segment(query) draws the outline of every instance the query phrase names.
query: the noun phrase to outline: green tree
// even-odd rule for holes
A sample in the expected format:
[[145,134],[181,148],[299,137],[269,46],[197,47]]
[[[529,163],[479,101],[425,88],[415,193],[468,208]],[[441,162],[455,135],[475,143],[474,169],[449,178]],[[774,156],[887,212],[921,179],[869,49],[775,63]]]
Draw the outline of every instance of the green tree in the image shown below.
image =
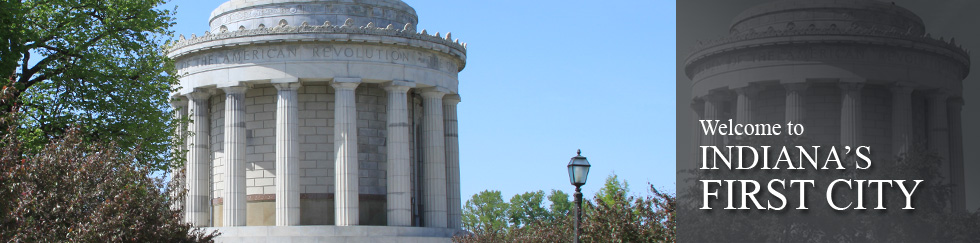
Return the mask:
[[540,190],[533,192],[528,192],[521,194],[514,195],[510,200],[508,213],[512,227],[521,227],[527,224],[545,219],[550,214],[542,205],[544,198],[544,192]]
[[[26,150],[39,150],[49,140],[63,136],[70,127],[79,126],[83,141],[114,141],[121,151],[131,151],[139,146],[141,152],[134,160],[159,170],[166,169],[173,131],[168,106],[170,93],[178,83],[175,76],[168,74],[173,68],[172,61],[164,55],[163,38],[169,38],[173,21],[171,11],[156,9],[166,0],[25,0],[19,1],[3,0],[0,21],[0,59],[0,93],[0,115],[8,116],[19,110],[19,134]],[[0,124],[0,131],[6,131],[7,124]]]
[[509,205],[503,201],[500,191],[493,191],[485,190],[475,195],[465,203],[462,220],[464,228],[468,230],[492,237],[499,234],[505,233],[508,227],[507,212]]
[[[675,242],[676,222],[676,196],[658,191],[651,184],[649,194],[643,197],[627,195],[628,185],[625,181],[620,182],[615,175],[610,175],[600,193],[590,200],[586,199],[584,208],[582,237],[583,242]],[[574,222],[573,216],[568,214],[572,206],[568,199],[568,194],[553,189],[548,198],[551,203],[550,210],[545,210],[547,217],[524,217],[520,223],[515,223],[503,231],[488,232],[467,227],[473,234],[458,236],[452,239],[457,242],[569,242],[574,234],[571,226]],[[514,210],[516,204],[536,205],[533,198],[543,198],[543,191],[538,191],[515,195],[511,200],[510,208]],[[494,204],[498,211],[505,208],[506,204]],[[464,218],[474,217],[469,210],[464,212]],[[478,194],[470,201],[476,201]]]
[[178,185],[166,186],[161,179],[152,177],[150,166],[131,163],[140,152],[120,153],[110,144],[87,143],[82,141],[79,130],[69,130],[63,138],[53,141],[38,151],[21,151],[20,143],[12,133],[3,134],[0,138],[0,193],[0,239],[10,242],[210,242],[217,236],[215,232],[207,232],[182,222],[182,209],[172,202],[180,202],[185,195]]
[[550,195],[547,197],[551,204],[549,207],[549,219],[553,219],[552,220],[560,218],[565,217],[570,213],[573,207],[572,203],[569,199],[569,195],[560,190],[556,190],[552,189]]
[[[19,21],[22,20],[23,10],[22,5],[15,1],[5,0],[0,1],[0,37],[4,37],[0,42],[0,70],[4,70],[9,72],[0,72],[0,77],[9,81],[14,78],[14,72],[8,70],[16,70],[22,49],[22,44],[19,40],[22,34],[23,26]],[[7,91],[3,89],[0,94],[1,95]]]
[[617,175],[614,173],[606,178],[602,188],[597,192],[596,197],[602,202],[607,204],[611,204],[616,203],[617,200],[616,195],[618,194],[629,195],[629,185],[627,181],[620,182]]

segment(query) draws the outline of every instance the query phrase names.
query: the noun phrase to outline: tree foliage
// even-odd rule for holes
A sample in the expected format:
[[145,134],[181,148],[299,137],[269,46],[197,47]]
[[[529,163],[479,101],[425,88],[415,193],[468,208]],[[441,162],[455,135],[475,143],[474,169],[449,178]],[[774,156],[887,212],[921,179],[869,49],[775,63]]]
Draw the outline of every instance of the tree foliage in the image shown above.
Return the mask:
[[172,74],[173,63],[164,53],[164,39],[171,37],[172,11],[157,9],[167,0],[0,0],[0,240],[18,242],[186,242],[211,241],[216,234],[201,231],[181,222],[183,193],[178,179],[168,186],[152,174],[171,168],[179,168],[181,152],[173,152],[174,123],[168,109],[169,96],[179,82]]
[[570,213],[574,206],[573,206],[571,201],[569,201],[569,195],[560,190],[556,190],[552,189],[548,197],[550,203],[549,210],[549,215],[548,219],[552,220],[564,217]]
[[675,201],[674,196],[657,191],[651,184],[650,188],[651,196],[643,197],[626,196],[625,190],[615,191],[610,191],[603,197],[596,196],[596,203],[588,202],[588,212],[582,231],[582,240],[586,242],[674,242],[676,224],[675,217]]
[[[171,11],[156,9],[166,0],[31,0],[15,1],[3,0],[0,21],[0,73],[4,78],[0,79],[0,114],[6,116],[19,110],[21,119],[17,122],[23,129],[18,130],[25,150],[38,150],[49,140],[63,136],[69,127],[80,126],[82,141],[114,141],[121,151],[129,151],[140,146],[142,153],[133,160],[161,170],[167,166],[173,128],[169,125],[172,119],[168,111],[169,96],[177,82],[176,77],[167,73],[173,69],[172,62],[164,55],[163,38],[169,38],[173,21]],[[0,131],[10,124],[0,124]]]
[[465,228],[469,229],[475,232],[479,232],[490,235],[494,235],[506,232],[508,222],[507,215],[508,204],[503,201],[500,191],[494,191],[486,190],[475,195],[464,204],[462,219]]
[[[628,184],[620,181],[615,175],[609,177],[600,192],[591,200],[585,200],[583,211],[581,242],[675,242],[676,221],[675,210],[676,204],[674,195],[661,192],[650,186],[650,195],[643,197],[628,195]],[[573,228],[574,220],[572,212],[574,205],[569,201],[568,194],[553,189],[547,197],[550,204],[547,208],[543,205],[544,191],[538,191],[519,194],[512,197],[509,204],[503,203],[499,191],[485,191],[475,195],[465,204],[479,204],[484,211],[500,212],[506,210],[511,220],[499,229],[488,231],[481,227],[492,222],[501,223],[499,216],[485,217],[470,210],[464,210],[464,228],[470,230],[472,234],[455,237],[455,242],[570,242],[574,235]],[[485,203],[487,198],[495,198],[494,203]]]
[[[20,52],[22,44],[20,40],[20,34],[22,34],[22,24],[18,21],[22,20],[23,10],[22,5],[15,1],[5,0],[0,1],[0,37],[4,37],[0,42],[0,70],[16,70],[20,56]],[[0,72],[0,78],[9,80],[15,78],[12,72]]]
[[532,222],[543,220],[547,217],[549,213],[542,205],[544,197],[544,192],[539,190],[534,192],[528,192],[521,194],[515,195],[511,198],[508,210],[508,214],[510,219],[510,224],[519,227],[524,226]]
[[179,185],[166,186],[161,179],[152,177],[150,166],[131,163],[141,152],[119,153],[111,144],[101,145],[83,142],[79,130],[69,130],[64,137],[52,142],[37,152],[24,152],[20,143],[12,133],[5,134],[0,141],[3,145],[0,155],[0,239],[13,242],[210,242],[217,234],[208,233],[182,222],[182,208],[172,202],[181,202],[184,194]]
[[607,204],[611,204],[616,203],[617,198],[616,197],[617,194],[621,194],[625,195],[629,194],[629,184],[626,182],[620,182],[617,174],[612,174],[606,178],[602,188],[597,192],[596,197],[597,198],[603,203]]

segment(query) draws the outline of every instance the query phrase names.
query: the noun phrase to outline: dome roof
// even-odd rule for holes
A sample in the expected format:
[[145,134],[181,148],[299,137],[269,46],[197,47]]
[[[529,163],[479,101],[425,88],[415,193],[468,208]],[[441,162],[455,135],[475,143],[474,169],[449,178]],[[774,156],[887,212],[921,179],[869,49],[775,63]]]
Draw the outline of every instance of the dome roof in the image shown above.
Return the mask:
[[408,22],[414,26],[419,22],[414,8],[399,0],[231,0],[221,5],[212,12],[210,20],[210,28],[212,32],[219,32],[223,30],[254,29],[261,25],[268,27],[274,27],[282,24],[298,26],[305,22],[311,25],[322,25],[327,21],[335,25],[343,25],[347,19],[353,19],[353,26],[364,26],[371,22],[376,26],[384,27],[390,24],[400,29]]
[[875,29],[900,32],[917,35],[923,34],[925,29],[922,19],[910,11],[894,4],[875,0],[780,0],[756,6],[744,11],[735,18],[731,24],[730,33],[761,32],[772,29],[779,30],[814,27],[819,28],[826,28],[830,26],[845,28],[856,28]]

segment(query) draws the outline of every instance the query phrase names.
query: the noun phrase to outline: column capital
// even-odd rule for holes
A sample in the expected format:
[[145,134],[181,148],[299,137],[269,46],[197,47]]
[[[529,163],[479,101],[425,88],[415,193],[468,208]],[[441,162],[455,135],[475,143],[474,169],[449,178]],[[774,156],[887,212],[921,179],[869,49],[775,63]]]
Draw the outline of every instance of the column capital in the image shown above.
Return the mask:
[[296,81],[298,82],[291,82],[285,83],[287,82],[281,83],[276,83],[274,82],[273,84],[276,89],[280,91],[289,91],[296,90],[302,86],[301,82]]
[[405,80],[392,80],[394,81],[386,82],[382,85],[385,90],[390,92],[394,91],[401,92],[406,92],[410,89],[416,87],[416,85],[414,82]]
[[782,84],[786,91],[794,91],[798,92],[807,90],[810,84],[801,82],[799,83],[784,83]]
[[730,99],[731,98],[731,94],[727,92],[721,92],[715,91],[717,92],[711,92],[708,94],[701,97],[705,102],[708,102],[713,103],[726,101]]
[[702,98],[695,98],[691,100],[690,105],[691,109],[698,113],[703,112],[704,108],[704,104],[705,100]]
[[756,94],[762,90],[761,87],[757,86],[743,86],[745,87],[740,87],[734,88],[734,91],[739,95],[744,95],[751,96]]
[[944,90],[935,90],[931,92],[929,92],[927,96],[931,99],[942,99],[944,100],[950,97],[950,93]]
[[339,90],[343,89],[346,90],[354,90],[361,83],[357,82],[338,82],[334,81],[336,82],[331,83],[331,85],[334,89]]
[[890,91],[891,90],[893,94],[902,94],[907,95],[912,93],[915,89],[915,88],[910,85],[906,83],[896,83],[890,87]]
[[238,86],[219,87],[227,94],[233,95],[238,94],[244,94],[248,87],[241,85]]
[[950,97],[949,102],[948,100],[948,105],[953,106],[957,107],[955,108],[960,108],[965,104],[965,100],[961,97],[957,96],[958,97]]
[[449,93],[449,90],[445,88],[436,86],[437,87],[431,87],[419,89],[421,94],[424,98],[441,98],[445,96],[445,95]]
[[839,88],[846,91],[855,91],[863,89],[864,83],[852,82],[842,82],[838,84]]
[[196,102],[202,102],[206,100],[210,97],[212,93],[210,91],[202,89],[196,89],[184,96],[188,97],[187,98]]
[[362,82],[362,78],[356,77],[336,77],[335,79],[334,77],[333,83],[360,83]]
[[180,96],[175,96],[171,98],[170,102],[171,106],[175,108],[186,107],[188,106],[188,100],[183,98]]
[[914,82],[910,81],[896,81],[890,86],[895,87],[909,87],[914,89],[915,88],[919,85]]
[[300,82],[298,78],[292,77],[288,77],[290,78],[282,78],[270,79],[270,83],[274,84],[285,83],[296,83]]
[[461,102],[461,97],[457,94],[449,94],[444,96],[444,104],[448,104],[455,105]]

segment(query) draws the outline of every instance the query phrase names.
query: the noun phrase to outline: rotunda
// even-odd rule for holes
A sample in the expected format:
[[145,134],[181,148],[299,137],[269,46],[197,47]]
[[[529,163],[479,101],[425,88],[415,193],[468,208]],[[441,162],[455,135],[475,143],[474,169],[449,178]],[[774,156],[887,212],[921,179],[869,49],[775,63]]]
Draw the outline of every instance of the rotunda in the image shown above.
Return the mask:
[[186,220],[198,227],[217,227],[225,241],[285,238],[296,240],[322,240],[337,237],[353,242],[446,241],[460,230],[459,162],[456,118],[458,74],[466,65],[466,47],[448,33],[431,35],[425,30],[417,31],[418,18],[414,9],[400,0],[230,0],[211,13],[210,29],[201,36],[182,37],[168,49],[181,76],[174,104],[181,116],[189,117],[186,171]]
[[[870,0],[784,0],[766,3],[744,11],[733,20],[727,35],[719,39],[699,43],[685,61],[685,74],[691,79],[694,119],[723,120],[732,119],[737,123],[797,123],[805,125],[808,137],[821,144],[841,146],[869,145],[873,148],[872,157],[877,161],[892,159],[918,145],[923,145],[942,158],[943,184],[952,186],[951,209],[965,211],[962,134],[960,114],[962,103],[962,82],[969,72],[970,55],[951,38],[936,38],[927,33],[922,19],[910,11],[892,3]],[[725,138],[697,133],[695,145],[723,145],[730,142]]]

